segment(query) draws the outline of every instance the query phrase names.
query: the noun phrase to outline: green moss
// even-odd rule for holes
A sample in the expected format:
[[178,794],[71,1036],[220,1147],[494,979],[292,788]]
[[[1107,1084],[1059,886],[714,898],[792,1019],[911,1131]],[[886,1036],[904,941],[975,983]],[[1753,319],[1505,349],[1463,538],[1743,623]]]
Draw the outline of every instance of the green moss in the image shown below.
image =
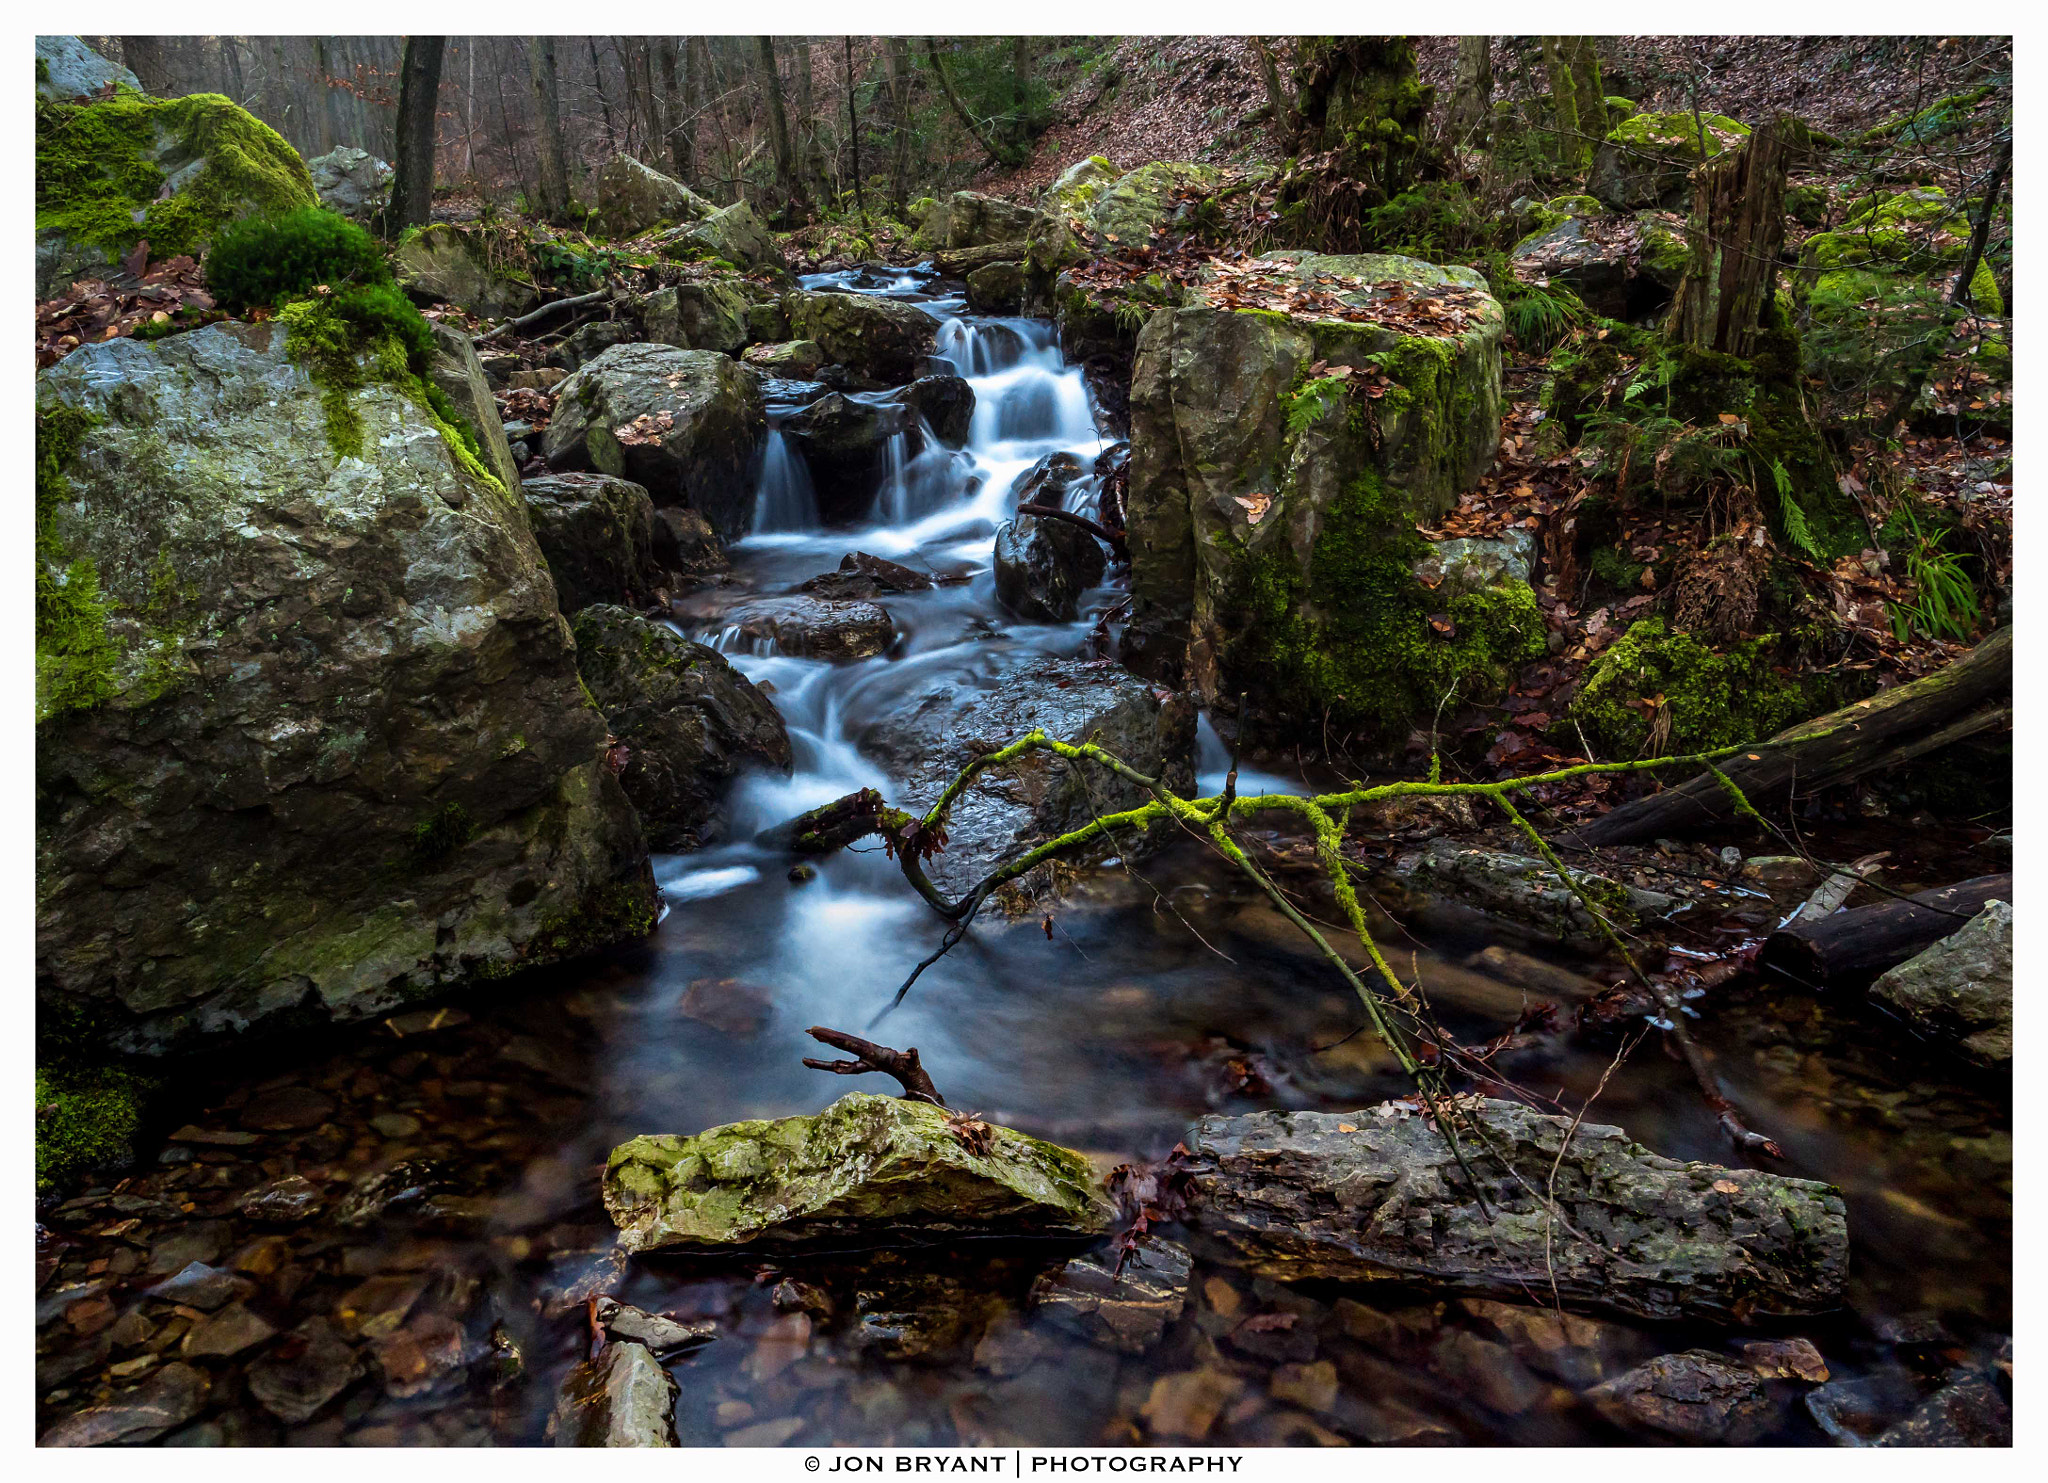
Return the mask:
[[34,1071],[36,1188],[39,1194],[54,1193],[75,1176],[94,1169],[124,1164],[131,1156],[130,1142],[141,1121],[144,1101],[154,1083],[114,1067],[39,1066]]
[[452,854],[475,837],[476,826],[468,810],[460,802],[450,802],[415,826],[412,832],[412,853],[415,859],[424,862],[438,861]]
[[1687,753],[1760,741],[1837,703],[1839,691],[1831,676],[1791,667],[1784,673],[1771,661],[1780,637],[1767,634],[1718,652],[1686,632],[1670,632],[1662,617],[1638,621],[1598,659],[1571,705],[1571,715],[1606,756],[1629,758],[1648,754],[1657,706],[1643,703],[1659,700],[1670,725],[1657,754]]
[[89,558],[72,558],[56,529],[56,509],[69,495],[66,471],[93,419],[81,410],[58,406],[37,410],[35,441],[36,544],[36,721],[40,723],[66,711],[88,709],[113,696],[116,688],[114,669],[121,650],[108,629],[108,612],[95,563]]
[[1750,134],[1748,126],[1724,115],[1709,112],[1701,114],[1697,121],[1691,112],[1642,113],[1626,118],[1607,133],[1611,143],[1649,153],[1688,155],[1703,159],[1713,157]]
[[1648,568],[1645,564],[1633,561],[1619,545],[1603,545],[1594,551],[1589,566],[1594,576],[1617,590],[1639,590],[1641,576]]
[[1829,192],[1825,185],[1817,183],[1802,183],[1788,188],[1785,195],[1785,210],[1792,219],[1808,227],[1820,227],[1825,220],[1829,201]]
[[[199,253],[222,224],[249,212],[279,212],[318,204],[304,162],[278,134],[224,97],[203,93],[164,101],[126,93],[85,105],[37,104],[36,227],[120,255],[146,237],[156,258]],[[175,160],[181,177],[188,161],[201,162],[197,174],[170,196],[161,195],[167,178],[158,159]]]

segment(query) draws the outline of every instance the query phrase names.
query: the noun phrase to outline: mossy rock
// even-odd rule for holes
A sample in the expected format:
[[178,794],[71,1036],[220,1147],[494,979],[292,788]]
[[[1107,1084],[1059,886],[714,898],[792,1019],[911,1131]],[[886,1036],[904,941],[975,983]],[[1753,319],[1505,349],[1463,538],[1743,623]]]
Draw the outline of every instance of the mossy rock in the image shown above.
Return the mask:
[[1688,632],[1671,631],[1662,617],[1640,620],[1604,652],[1588,672],[1569,712],[1604,756],[1630,758],[1651,754],[1652,727],[1663,727],[1658,755],[1677,755],[1763,741],[1799,721],[1833,708],[1845,700],[1839,679],[1803,666],[1776,662],[1781,646],[1778,635],[1764,635],[1718,651]]
[[38,1195],[57,1193],[74,1177],[89,1171],[119,1167],[132,1159],[131,1141],[140,1124],[151,1081],[117,1067],[39,1066],[34,1071],[36,1188]]
[[482,245],[467,232],[452,223],[439,222],[403,237],[394,253],[394,269],[399,282],[413,297],[430,302],[444,301],[489,319],[516,316],[531,310],[539,300],[532,283],[491,266]]
[[592,224],[597,233],[615,238],[634,238],[662,224],[688,224],[709,218],[719,208],[676,180],[628,155],[616,155],[599,170],[594,181],[597,205]]
[[753,307],[741,280],[713,278],[661,288],[639,300],[640,316],[648,341],[688,349],[713,350],[736,357],[751,340],[750,317]]
[[1971,229],[1970,223],[1940,187],[1930,186],[1901,192],[1861,208],[1832,231],[1813,234],[1802,244],[1800,262],[1809,275],[1845,268],[1867,267],[1896,272],[1926,272],[1941,264],[1961,261]]
[[1086,1156],[1000,1126],[989,1126],[985,1152],[950,1127],[947,1110],[927,1103],[855,1091],[815,1115],[733,1123],[689,1136],[647,1134],[616,1147],[607,1162],[602,1195],[627,1252],[777,1248],[816,1244],[859,1245],[983,1236],[1075,1238],[1106,1232],[1114,1215]]
[[1154,161],[1125,174],[1102,190],[1091,211],[1088,223],[1096,233],[1130,247],[1148,243],[1153,227],[1167,225],[1185,198],[1204,196],[1216,190],[1224,180],[1220,167],[1180,161]]
[[[1805,326],[1801,344],[1807,373],[1865,403],[1872,396],[1888,399],[1900,392],[1915,361],[1914,350],[1949,319],[1946,294],[1950,274],[1895,273],[1854,267],[1821,272],[1804,294],[1800,309]],[[1947,404],[1967,422],[1999,430],[2012,426],[2012,358],[2002,339],[1952,338],[1929,376],[1913,415],[1923,422]],[[1991,266],[1981,261],[1972,282],[1972,301],[1980,313],[1997,316],[2004,306]],[[1961,397],[1941,397],[1935,388],[1963,386]]]
[[164,101],[124,92],[106,100],[79,105],[38,103],[36,118],[36,291],[39,299],[60,291],[76,277],[103,270],[147,238],[153,260],[201,253],[222,224],[253,214],[271,214],[319,204],[306,165],[280,135],[223,96],[202,93]]
[[1098,155],[1084,158],[1067,167],[1044,192],[1039,201],[1040,210],[1051,215],[1084,218],[1091,213],[1095,204],[1118,178],[1118,173],[1108,157]]
[[1689,191],[1689,172],[1698,164],[1742,143],[1750,133],[1748,126],[1721,114],[1705,113],[1697,119],[1688,113],[1638,113],[1612,128],[1596,152],[1587,180],[1587,191],[1618,212],[1651,207],[1683,207]]
[[916,306],[872,295],[802,290],[789,292],[782,300],[791,338],[815,340],[831,362],[846,367],[864,389],[877,390],[898,386],[915,378],[934,349],[939,322]]

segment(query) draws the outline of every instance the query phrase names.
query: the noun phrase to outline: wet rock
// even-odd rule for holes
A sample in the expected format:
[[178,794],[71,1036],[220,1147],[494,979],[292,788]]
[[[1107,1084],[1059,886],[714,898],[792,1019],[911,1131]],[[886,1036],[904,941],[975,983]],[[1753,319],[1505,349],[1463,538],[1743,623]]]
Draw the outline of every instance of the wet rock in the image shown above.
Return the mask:
[[814,341],[798,340],[749,345],[741,354],[742,363],[754,368],[774,379],[794,381],[813,381],[826,363],[823,351]]
[[194,1261],[165,1281],[144,1290],[144,1296],[189,1307],[212,1311],[233,1300],[249,1296],[255,1291],[254,1284],[235,1274]]
[[34,1373],[38,1393],[45,1395],[76,1376],[98,1370],[111,1356],[114,1345],[110,1330],[104,1330],[96,1335],[81,1341],[67,1335],[61,1336],[56,1346],[45,1353],[37,1353]]
[[289,1175],[253,1188],[237,1203],[243,1216],[262,1224],[293,1225],[305,1221],[318,1212],[323,1203],[322,1190],[301,1176]]
[[415,1137],[421,1132],[423,1125],[418,1118],[402,1113],[387,1113],[370,1118],[370,1125],[380,1136],[392,1140],[403,1140]]
[[965,279],[967,305],[970,310],[984,314],[1015,314],[1022,310],[1028,287],[1028,269],[1024,262],[1002,261],[986,264],[967,273]]
[[956,1359],[988,1314],[989,1296],[971,1291],[962,1283],[942,1274],[919,1272],[872,1275],[854,1293],[854,1324],[845,1341],[854,1352],[885,1361],[945,1363]]
[[1329,1412],[1335,1404],[1338,1392],[1337,1368],[1330,1361],[1318,1361],[1310,1364],[1284,1364],[1276,1367],[1269,1382],[1269,1391],[1274,1399],[1315,1411]]
[[273,1337],[277,1331],[272,1325],[237,1302],[221,1309],[196,1325],[184,1335],[179,1352],[188,1357],[229,1358]]
[[332,1099],[312,1088],[301,1086],[286,1086],[256,1095],[242,1110],[240,1121],[245,1128],[267,1131],[291,1131],[317,1127],[334,1115],[335,1105]]
[[211,1386],[204,1372],[191,1365],[174,1363],[164,1366],[139,1387],[116,1394],[106,1402],[67,1416],[41,1435],[38,1445],[46,1447],[76,1447],[145,1442],[193,1419],[204,1406]]
[[334,1223],[346,1228],[362,1228],[395,1214],[416,1214],[424,1210],[435,1193],[445,1188],[447,1175],[439,1166],[427,1161],[407,1161],[367,1174],[355,1182],[334,1210]]
[[770,269],[786,276],[785,260],[774,236],[748,203],[742,199],[660,239],[661,250],[668,256],[705,256],[721,259],[741,269],[756,271]]
[[324,1317],[312,1317],[299,1324],[284,1339],[272,1345],[247,1368],[246,1381],[250,1394],[271,1414],[287,1425],[296,1426],[308,1422],[363,1374],[363,1362],[355,1350],[342,1340]]
[[1744,1359],[1758,1374],[1766,1378],[1796,1379],[1815,1384],[1826,1382],[1830,1377],[1828,1367],[1816,1347],[1808,1339],[1793,1339],[1747,1342],[1740,1347]]
[[639,300],[639,312],[649,341],[681,348],[714,351],[736,357],[748,343],[748,297],[738,280],[708,280],[665,287]]
[[730,566],[723,542],[705,517],[695,510],[672,506],[655,509],[654,552],[657,562],[669,571],[687,576],[700,577],[726,570]]
[[1087,476],[1088,469],[1080,459],[1071,453],[1061,450],[1043,456],[1014,480],[1009,493],[1014,504],[1032,503],[1063,507],[1071,488]]
[[391,165],[356,147],[341,144],[327,154],[307,160],[308,173],[322,205],[339,214],[359,219],[367,217],[383,203],[395,171]]
[[[1540,859],[1496,851],[1463,847],[1448,839],[1435,838],[1421,851],[1400,857],[1395,873],[1409,884],[1427,892],[1441,894],[1524,925],[1575,949],[1600,952],[1608,943],[1594,915],[1574,891]],[[1575,871],[1572,878],[1601,906],[1619,931],[1662,918],[1678,904],[1675,898],[1593,873]]]
[[798,592],[830,601],[871,601],[880,597],[906,592],[927,590],[936,584],[930,574],[863,552],[852,552],[843,557],[838,570],[813,577],[800,584]]
[[1153,1437],[1199,1443],[1206,1439],[1226,1406],[1244,1390],[1244,1382],[1236,1376],[1217,1370],[1198,1370],[1165,1375],[1154,1381],[1141,1411]]
[[426,1291],[428,1279],[418,1274],[391,1273],[371,1276],[342,1297],[334,1307],[336,1326],[343,1337],[375,1339],[386,1337],[396,1331]]
[[1011,1315],[1002,1315],[995,1320],[977,1343],[973,1353],[973,1362],[976,1368],[1000,1377],[1009,1377],[1023,1373],[1039,1360],[1054,1352],[1059,1346],[1049,1336],[1025,1327]]
[[734,538],[745,532],[752,514],[752,475],[766,429],[758,383],[729,357],[714,352],[645,344],[614,344],[575,372],[558,390],[555,413],[544,436],[543,455],[552,472],[592,470],[632,480],[646,488],[657,506],[684,505],[701,512],[724,538]]
[[1147,1239],[1127,1256],[1118,1274],[1116,1252],[1093,1254],[1070,1261],[1065,1267],[1040,1279],[1031,1296],[1035,1311],[1105,1347],[1129,1354],[1144,1354],[1158,1343],[1168,1326],[1179,1319],[1186,1305],[1192,1259],[1184,1246],[1161,1239]]
[[964,446],[969,434],[975,402],[973,390],[967,381],[957,375],[941,374],[920,377],[888,397],[889,401],[907,408],[918,416],[942,446],[958,449]]
[[809,1314],[802,1312],[784,1313],[770,1323],[757,1339],[744,1364],[745,1373],[758,1385],[780,1374],[807,1354],[814,1325]]
[[1464,1299],[1460,1306],[1469,1314],[1488,1324],[1504,1339],[1518,1360],[1575,1388],[1585,1388],[1620,1373],[1637,1357],[1646,1341],[1629,1329],[1574,1314],[1483,1299]]
[[[891,441],[912,432],[915,419],[910,409],[900,401],[830,393],[814,400],[783,424],[783,431],[800,453],[811,477],[822,516],[829,522],[849,522],[866,514],[887,466]],[[903,450],[906,457],[912,451],[906,439]]]
[[572,622],[579,668],[615,739],[626,749],[616,775],[638,812],[651,847],[662,851],[688,848],[723,837],[726,798],[732,783],[749,768],[788,775],[793,761],[786,724],[767,697],[716,650],[683,638],[667,625],[606,603],[579,610]]
[[599,602],[638,606],[649,602],[665,579],[654,553],[655,510],[644,487],[605,474],[571,473],[532,479],[515,486],[523,496],[535,538],[547,560],[562,612],[567,616]]
[[602,1194],[627,1250],[795,1244],[813,1240],[884,1240],[892,1236],[1067,1236],[1093,1234],[1105,1228],[1110,1211],[1085,1156],[997,1126],[987,1153],[975,1153],[950,1130],[944,1109],[902,1099],[853,1092],[812,1117],[735,1123],[688,1137],[648,1134],[617,1147],[608,1160]]
[[38,64],[37,96],[56,102],[70,102],[77,98],[97,95],[111,83],[141,92],[141,84],[133,72],[102,57],[76,36],[38,35],[35,40],[35,51]]
[[[1822,1312],[1839,1302],[1848,1256],[1843,1201],[1831,1187],[1811,1181],[1662,1158],[1633,1143],[1617,1128],[1581,1124],[1561,1155],[1570,1123],[1509,1102],[1461,1097],[1460,1115],[1484,1123],[1486,1140],[1460,1139],[1465,1157],[1490,1190],[1490,1222],[1471,1198],[1443,1136],[1401,1102],[1344,1114],[1270,1112],[1200,1119],[1191,1130],[1191,1221],[1219,1260],[1282,1281],[1373,1282],[1398,1272],[1409,1283],[1472,1294],[1520,1297],[1529,1272],[1543,1272],[1564,1306],[1659,1319],[1686,1317],[1742,1322],[1750,1315]],[[1528,1169],[1549,1176],[1554,1165],[1556,1198],[1581,1227],[1600,1230],[1599,1248],[1557,1229],[1528,1186]],[[1505,1154],[1525,1176],[1519,1181],[1499,1162]]]
[[803,657],[841,661],[871,657],[884,652],[894,637],[894,622],[885,610],[869,602],[831,602],[801,595],[757,599],[739,605],[721,614],[724,622],[746,640],[771,642],[776,652]]
[[624,1284],[628,1255],[616,1245],[592,1251],[577,1252],[556,1258],[551,1264],[541,1287],[543,1310],[548,1316],[559,1316],[583,1305],[592,1298],[612,1295]]
[[534,309],[539,299],[532,283],[502,270],[489,259],[479,240],[450,222],[433,222],[406,238],[394,249],[393,266],[399,282],[413,297],[429,302],[448,302],[484,318],[510,318]]
[[[994,675],[987,681],[954,680],[937,683],[913,707],[869,726],[858,739],[861,750],[903,780],[903,793],[890,801],[917,812],[929,807],[969,761],[1036,728],[1073,744],[1093,738],[1108,752],[1182,796],[1192,794],[1196,713],[1186,696],[1160,693],[1113,665],[1022,656],[998,661]],[[1084,778],[1064,760],[1036,752],[1004,769],[984,771],[955,803],[948,820],[949,846],[926,866],[931,879],[951,893],[970,885],[1018,846],[1079,828],[1100,813],[1126,809],[1148,800],[1151,795],[1096,768]],[[1147,841],[1127,835],[1094,857],[1143,851]]]
[[383,1376],[386,1393],[399,1399],[427,1394],[439,1384],[465,1374],[469,1351],[461,1325],[444,1315],[428,1314],[401,1328],[376,1339],[369,1348]]
[[994,577],[998,599],[1009,611],[1025,621],[1063,623],[1077,620],[1081,595],[1101,582],[1108,561],[1101,545],[1091,533],[1067,522],[1021,515],[998,529],[994,549]]
[[793,291],[782,299],[792,337],[816,341],[829,363],[845,366],[858,384],[877,390],[898,387],[915,378],[934,349],[939,320],[911,304],[869,295],[829,292]]
[[1840,1446],[1870,1446],[1894,1424],[1913,1412],[1921,1400],[1920,1387],[1902,1369],[1888,1369],[1865,1375],[1833,1379],[1808,1392],[1804,1398],[1805,1407],[1822,1430]]
[[226,1147],[245,1147],[258,1143],[261,1138],[256,1134],[243,1131],[223,1130],[210,1130],[187,1124],[170,1135],[172,1140],[179,1143]]
[[1464,1330],[1451,1330],[1441,1335],[1431,1352],[1434,1367],[1467,1395],[1492,1410],[1505,1415],[1519,1415],[1531,1409],[1543,1396],[1545,1387],[1525,1368],[1508,1348]]
[[673,1412],[680,1389],[646,1347],[628,1341],[608,1344],[597,1359],[578,1364],[564,1380],[554,1416],[554,1444],[559,1447],[678,1447]]
[[1616,1424],[1629,1429],[1647,1429],[1690,1442],[1744,1445],[1754,1441],[1772,1427],[1775,1408],[1764,1383],[1751,1369],[1712,1351],[1694,1350],[1659,1357],[1589,1391],[1586,1399]]
[[725,978],[693,980],[678,1007],[678,1012],[686,1017],[730,1035],[748,1037],[758,1034],[773,1016],[774,1006],[772,992],[741,980]]
[[223,1222],[204,1221],[173,1228],[153,1243],[145,1270],[148,1275],[161,1278],[177,1273],[194,1263],[209,1264],[216,1260],[225,1248],[229,1232]]
[[1300,1312],[1268,1310],[1246,1317],[1227,1333],[1227,1342],[1235,1350],[1268,1363],[1305,1362],[1315,1358],[1319,1344],[1314,1324]]
[[1986,1066],[2009,1065],[2013,1049],[2013,909],[2010,903],[1990,900],[1979,913],[1947,938],[1881,975],[1870,988],[1871,996],[1901,1013],[1923,1032],[1956,1042],[1963,1053]]
[[610,1297],[600,1297],[593,1310],[597,1322],[611,1338],[641,1343],[658,1356],[699,1348],[718,1338],[717,1325],[709,1321],[684,1323],[666,1315],[653,1314]]
[[[39,776],[69,801],[38,819],[38,971],[45,996],[89,1010],[120,1048],[157,1051],[234,1035],[283,1014],[302,1024],[365,1017],[485,974],[547,961],[643,931],[654,909],[654,886],[632,811],[602,762],[603,722],[585,703],[542,558],[521,515],[467,468],[403,387],[375,382],[345,393],[322,392],[287,350],[282,326],[223,323],[159,340],[119,339],[80,348],[38,377],[38,405],[90,414],[46,535],[95,568],[110,627],[107,704],[60,704],[38,724]],[[360,449],[342,458],[330,440],[330,410],[359,423]],[[376,705],[345,713],[323,706],[336,695],[377,695]],[[193,933],[183,903],[209,900],[207,931]],[[171,599],[152,572],[178,573]],[[219,870],[242,883],[221,893]]]
[[1901,1421],[1885,1430],[1874,1444],[1880,1447],[2009,1447],[2013,1446],[2012,1412],[1995,1387],[1983,1379],[1973,1376],[1944,1387]]
[[616,155],[599,170],[593,182],[598,211],[593,223],[602,235],[617,238],[635,237],[662,223],[693,223],[714,214],[716,206],[672,178],[627,155]]
[[785,1278],[777,1283],[771,1294],[771,1303],[780,1313],[803,1312],[814,1314],[822,1321],[829,1321],[836,1311],[836,1304],[830,1293],[820,1286],[790,1278]]

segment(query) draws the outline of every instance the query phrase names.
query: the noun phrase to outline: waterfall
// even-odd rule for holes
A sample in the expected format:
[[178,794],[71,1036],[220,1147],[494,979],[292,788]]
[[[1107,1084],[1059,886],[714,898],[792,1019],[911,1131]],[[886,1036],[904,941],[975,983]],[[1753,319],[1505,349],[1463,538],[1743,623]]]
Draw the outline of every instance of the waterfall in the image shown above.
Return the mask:
[[813,530],[819,521],[815,490],[807,467],[783,430],[776,426],[768,434],[751,529],[755,535]]

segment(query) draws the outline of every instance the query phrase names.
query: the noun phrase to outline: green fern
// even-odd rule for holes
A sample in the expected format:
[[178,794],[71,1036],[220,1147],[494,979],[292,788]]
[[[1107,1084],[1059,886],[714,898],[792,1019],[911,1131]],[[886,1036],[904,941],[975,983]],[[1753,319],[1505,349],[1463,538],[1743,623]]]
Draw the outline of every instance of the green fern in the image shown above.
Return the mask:
[[1781,519],[1787,539],[1796,548],[1815,560],[1822,560],[1822,553],[1807,521],[1803,510],[1795,498],[1791,478],[1780,461],[1773,459],[1769,463],[1779,498]]

